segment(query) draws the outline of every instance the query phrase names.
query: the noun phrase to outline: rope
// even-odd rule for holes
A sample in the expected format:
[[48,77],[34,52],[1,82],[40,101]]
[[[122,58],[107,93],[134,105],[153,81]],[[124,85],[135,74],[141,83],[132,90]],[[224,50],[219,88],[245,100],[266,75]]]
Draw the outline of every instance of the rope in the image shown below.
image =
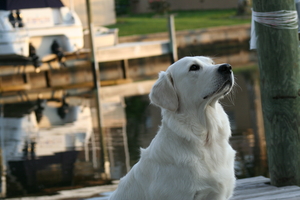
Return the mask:
[[254,21],[255,21],[265,26],[278,29],[298,29],[298,16],[297,11],[282,10],[278,11],[270,12],[257,12],[252,10],[252,15],[251,32],[250,49],[256,49],[256,43],[257,37],[255,33],[255,25]]
[[291,11],[285,10],[270,12],[257,12],[252,10],[252,16],[253,20],[259,23],[269,27],[280,29],[298,29],[298,16],[297,11]]

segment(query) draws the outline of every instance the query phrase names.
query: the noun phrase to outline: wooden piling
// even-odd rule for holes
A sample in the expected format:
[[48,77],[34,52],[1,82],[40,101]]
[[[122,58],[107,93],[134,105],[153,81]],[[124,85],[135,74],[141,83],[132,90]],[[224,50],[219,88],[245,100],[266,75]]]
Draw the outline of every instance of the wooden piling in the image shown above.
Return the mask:
[[178,59],[177,46],[176,37],[175,24],[174,20],[174,16],[172,13],[170,16],[169,14],[168,23],[169,38],[170,42],[169,43],[171,55],[171,62],[173,63],[177,61]]
[[[268,156],[269,167],[269,171],[271,179],[271,184],[277,186],[300,185],[300,111],[300,75],[298,29],[284,29],[271,27],[255,22],[255,26],[257,38],[257,49],[259,61],[260,77],[262,104]],[[295,11],[295,4],[294,0],[269,0],[267,1],[253,0],[253,10],[257,12],[266,12],[286,10]]]
[[6,161],[5,148],[4,137],[5,135],[4,130],[4,126],[3,121],[4,115],[3,106],[4,106],[0,101],[0,128],[1,150],[0,148],[1,156],[1,197],[4,198],[6,197],[7,190],[6,179],[7,170]]
[[92,61],[92,68],[94,79],[94,92],[96,100],[96,105],[97,115],[98,129],[100,141],[101,155],[101,162],[100,162],[102,170],[102,177],[108,179],[110,179],[110,171],[109,160],[106,145],[106,140],[104,133],[102,129],[102,116],[101,111],[100,90],[100,72],[97,59],[94,42],[94,34],[92,18],[92,13],[90,5],[90,0],[86,0],[87,11],[88,23],[90,39],[90,45]]

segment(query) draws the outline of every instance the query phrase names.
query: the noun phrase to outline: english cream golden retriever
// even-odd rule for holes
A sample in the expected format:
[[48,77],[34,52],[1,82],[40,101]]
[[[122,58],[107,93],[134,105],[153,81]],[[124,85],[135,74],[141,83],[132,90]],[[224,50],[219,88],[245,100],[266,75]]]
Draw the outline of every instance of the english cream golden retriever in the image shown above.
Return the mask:
[[201,56],[196,57],[186,57],[181,59],[173,64],[164,72],[159,72],[159,77],[153,87],[149,96],[152,103],[158,106],[162,109],[162,124],[156,136],[152,141],[148,148],[141,150],[141,157],[139,161],[124,178],[122,178],[116,191],[111,195],[110,200],[228,200],[232,195],[235,184],[234,167],[234,162],[235,152],[230,146],[228,141],[231,134],[230,126],[228,118],[218,100],[230,92],[234,84],[234,78],[230,64],[215,64],[210,58]]

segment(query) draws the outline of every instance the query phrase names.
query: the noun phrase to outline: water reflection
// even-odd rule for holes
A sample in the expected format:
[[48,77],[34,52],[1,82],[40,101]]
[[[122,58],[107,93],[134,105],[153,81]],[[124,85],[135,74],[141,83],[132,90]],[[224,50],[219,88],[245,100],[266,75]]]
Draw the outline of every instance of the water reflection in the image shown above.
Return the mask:
[[142,96],[137,96],[125,98],[126,108],[127,126],[128,146],[130,154],[130,165],[132,166],[139,160],[140,154],[140,147],[145,148],[149,145],[151,141],[157,133],[160,124],[161,118],[160,109],[150,104],[149,106],[150,102],[147,94]]
[[[234,97],[223,99],[221,102],[230,119],[233,135],[229,142],[237,152],[235,166],[236,176],[239,178],[250,177],[259,175],[263,175],[267,176],[266,154],[265,147],[262,117],[260,101],[260,94],[258,82],[258,74],[257,67],[255,66],[249,68],[235,71],[236,81],[238,86],[235,88]],[[140,147],[146,148],[157,132],[161,120],[160,109],[150,104],[147,94],[142,96],[129,97],[125,99],[126,106],[127,126],[127,131],[131,166],[139,160]]]
[[[5,153],[8,169],[7,173],[8,195],[23,195],[30,192],[42,191],[53,186],[73,186],[94,184],[101,179],[102,153],[97,125],[97,118],[94,101],[74,100],[69,106],[65,116],[58,113],[58,108],[61,108],[61,103],[53,102],[48,102],[47,105],[43,105],[42,116],[34,114],[31,104],[25,105],[4,105],[5,115],[0,125],[4,133]],[[222,103],[230,119],[233,135],[230,141],[233,147],[237,152],[235,167],[236,174],[238,178],[261,175],[268,176],[264,135],[264,131],[261,112],[260,93],[257,66],[252,66],[256,56],[246,51],[247,47],[238,47],[230,49],[220,46],[218,50],[214,49],[209,53],[215,58],[217,63],[229,63],[234,66],[237,85],[233,99],[225,98]],[[138,161],[140,154],[140,147],[146,148],[157,132],[161,121],[160,109],[150,104],[148,95],[125,97],[121,95],[120,88],[117,88],[114,96],[107,95],[102,100],[102,122],[110,164],[109,171],[111,179],[118,179],[125,175],[130,168]],[[129,72],[134,80],[152,78],[157,78],[157,71],[165,70],[169,63],[168,56],[131,60]],[[178,50],[181,55],[207,55],[205,47],[196,46]],[[145,94],[150,87],[138,86],[135,90]],[[18,115],[23,112],[20,108],[31,111],[23,115]],[[36,122],[36,116],[40,119],[39,123]],[[17,117],[12,119],[9,113]],[[115,75],[108,70],[107,74]]]
[[[5,164],[7,167],[7,180],[8,196],[23,195],[27,193],[36,192],[48,187],[71,185],[83,178],[93,176],[94,169],[97,164],[95,159],[90,159],[90,153],[94,158],[94,144],[92,141],[93,136],[91,114],[90,108],[86,106],[69,106],[68,111],[64,117],[59,117],[58,109],[60,104],[55,102],[49,102],[44,108],[41,120],[38,125],[34,111],[30,113],[18,118],[7,116],[1,119],[3,138],[5,150],[3,154]],[[82,168],[85,168],[84,175]]]

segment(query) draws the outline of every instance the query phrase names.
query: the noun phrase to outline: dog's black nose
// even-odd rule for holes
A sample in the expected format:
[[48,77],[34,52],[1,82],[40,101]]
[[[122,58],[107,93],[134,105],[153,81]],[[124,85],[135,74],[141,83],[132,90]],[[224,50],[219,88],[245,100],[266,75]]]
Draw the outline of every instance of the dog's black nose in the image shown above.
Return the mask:
[[225,64],[221,64],[218,69],[218,72],[221,74],[230,74],[232,69],[231,65],[226,63]]

